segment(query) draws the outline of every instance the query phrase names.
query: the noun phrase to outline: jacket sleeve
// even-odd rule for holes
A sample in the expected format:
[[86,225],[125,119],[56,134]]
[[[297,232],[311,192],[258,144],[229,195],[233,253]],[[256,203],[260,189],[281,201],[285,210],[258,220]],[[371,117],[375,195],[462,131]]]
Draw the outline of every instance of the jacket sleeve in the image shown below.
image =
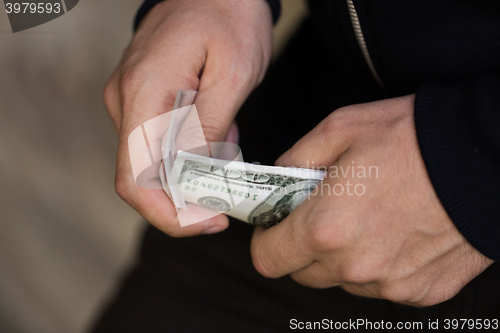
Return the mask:
[[[137,29],[141,21],[148,12],[157,4],[165,0],[145,0],[139,9],[136,15],[134,22],[134,31]],[[281,11],[281,7],[280,0],[266,0],[270,6],[272,12],[273,24],[276,24],[279,18]]]
[[418,88],[415,103],[415,122],[418,142],[430,179],[443,206],[456,226],[472,246],[491,259],[500,260],[500,76],[485,76],[470,81],[453,84],[426,84]]

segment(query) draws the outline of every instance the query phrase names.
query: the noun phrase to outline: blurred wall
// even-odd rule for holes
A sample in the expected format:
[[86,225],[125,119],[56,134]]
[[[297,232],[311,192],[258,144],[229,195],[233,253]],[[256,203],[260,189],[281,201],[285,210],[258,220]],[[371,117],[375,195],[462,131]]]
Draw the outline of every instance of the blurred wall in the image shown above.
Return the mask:
[[[116,290],[122,275],[133,262],[142,230],[146,225],[134,211],[117,197],[113,185],[117,137],[105,112],[102,100],[102,87],[119,59],[130,38],[132,18],[142,0],[81,0],[77,7],[58,19],[28,31],[12,34],[2,2],[0,2],[0,332],[84,332],[100,309]],[[276,51],[280,50],[305,13],[303,0],[283,0],[283,15],[276,30]]]
[[142,223],[138,215],[115,195],[113,184],[117,140],[116,134],[104,110],[102,99],[102,86],[118,60],[131,35],[131,19],[141,0],[111,0],[101,1],[83,0],[71,11],[56,20],[24,32],[12,34],[2,1],[0,5],[0,332],[82,332],[94,314],[97,305],[112,291],[118,277],[132,260]]

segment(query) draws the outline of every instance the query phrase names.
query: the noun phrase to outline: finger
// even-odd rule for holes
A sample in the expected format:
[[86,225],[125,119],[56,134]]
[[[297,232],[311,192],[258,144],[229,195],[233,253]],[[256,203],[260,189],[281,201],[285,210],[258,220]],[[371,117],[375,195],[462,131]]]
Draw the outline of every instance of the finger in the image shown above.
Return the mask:
[[[121,103],[123,107],[123,116],[118,149],[115,187],[118,194],[147,220],[159,229],[170,235],[177,236],[189,236],[199,234],[206,230],[216,226],[221,230],[227,228],[228,223],[226,217],[216,217],[183,228],[179,223],[175,207],[163,190],[156,190],[137,187],[132,169],[132,162],[137,164],[137,161],[131,161],[129,147],[129,135],[151,119],[172,110],[178,89],[197,89],[199,81],[192,59],[182,59],[175,55],[169,58],[170,67],[161,62],[157,63],[162,68],[155,71],[139,69],[130,70],[121,76]],[[151,160],[146,155],[146,162],[152,164],[161,160],[161,151],[156,149]],[[161,141],[161,136],[155,137],[157,126],[153,126],[155,130],[150,130],[148,140]],[[145,140],[146,135],[142,142],[149,147],[152,142]],[[139,164],[144,164],[141,155]],[[203,63],[199,62],[200,69]],[[142,135],[142,131],[137,132]]]
[[[201,233],[207,230],[224,230],[228,225],[228,218],[221,216],[208,219],[203,222],[187,227],[181,227],[170,200],[165,194],[154,195],[147,190],[137,187],[130,171],[129,153],[122,136],[120,142],[117,166],[117,178],[116,185],[119,195],[151,223],[160,229],[171,235],[193,235]],[[207,65],[201,80],[198,97],[195,102],[199,111],[200,120],[208,141],[224,141],[237,110],[241,105],[248,94],[248,86],[240,82],[231,85],[231,80],[222,69],[219,74],[228,79],[215,80],[215,71],[211,68],[216,65],[207,61]],[[166,108],[171,109],[178,87],[197,89],[195,86],[197,78],[189,66],[183,70],[181,65],[175,68],[184,72],[175,75],[174,83],[164,83],[165,91],[158,91],[156,86],[163,86],[155,80],[159,79],[155,74],[146,80],[139,78],[139,84],[129,77],[132,82],[126,82],[129,94],[122,99],[125,109],[123,133],[127,133],[133,126],[138,126],[154,115],[158,114]],[[182,82],[183,74],[191,72],[190,75],[196,79],[190,81]],[[152,131],[148,130],[148,139],[158,141],[162,139],[151,136],[152,132],[157,133],[156,129]],[[148,112],[139,112],[146,109]],[[229,89],[230,85],[234,90]],[[235,133],[231,133],[233,138]]]
[[179,237],[193,236],[205,233],[212,233],[225,230],[229,224],[227,217],[221,214],[215,215],[216,214],[208,215],[211,217],[204,220],[200,219],[196,221],[197,223],[182,227],[175,207],[163,190],[146,189],[136,186],[135,182],[131,185],[134,189],[130,189],[132,193],[118,191],[121,182],[117,180],[117,193],[138,212],[142,216],[153,225],[170,236]]
[[383,299],[383,297],[381,297],[380,288],[380,283],[378,282],[369,282],[371,283],[361,284],[345,284],[341,286],[341,288],[350,293],[359,296],[367,297],[372,298],[376,298]]
[[147,220],[159,229],[168,234],[174,236],[191,236],[200,234],[209,229],[222,231],[228,227],[228,219],[224,216],[214,217],[186,227],[181,226],[175,207],[163,190],[148,189],[137,186],[130,168],[129,150],[119,149],[117,160],[117,169],[115,183],[116,190],[120,197],[128,203]]
[[239,130],[237,125],[236,122],[233,122],[229,130],[225,141],[231,143],[233,143],[237,145],[239,142]]
[[293,280],[302,285],[313,288],[327,288],[342,285],[343,283],[334,268],[332,271],[332,267],[336,267],[335,263],[330,260],[328,265],[317,261],[306,267],[290,274],[290,276]]
[[345,127],[349,125],[334,113],[324,120],[296,143],[287,151],[283,155],[279,157],[275,164],[281,166],[290,167],[288,166],[315,168],[328,167],[334,164],[338,159],[349,147],[352,141],[351,136],[351,132]]
[[120,94],[118,82],[117,67],[114,71],[108,80],[104,88],[103,92],[103,96],[105,105],[107,112],[111,119],[117,133],[121,132],[120,131],[121,123],[121,118],[122,114],[121,109]]
[[[268,229],[258,228],[254,233],[251,244],[252,256],[255,268],[263,275],[267,277],[279,277],[287,274],[298,273],[294,276],[303,284],[310,284],[312,280],[318,279],[316,287],[334,286],[342,283],[346,280],[343,274],[344,257],[340,251],[352,242],[353,237],[357,234],[357,224],[349,222],[349,216],[344,216],[344,211],[341,207],[345,206],[350,197],[346,196],[339,196],[332,202],[330,196],[321,194],[319,191],[312,195],[294,210],[287,218],[277,225]],[[330,189],[335,184],[335,179],[327,178],[326,183]],[[328,259],[328,265],[323,266],[323,260]]]
[[268,229],[257,227],[254,232],[251,242],[251,252],[253,263],[258,272],[264,276],[270,278],[277,278],[298,271],[311,264],[315,261],[314,252],[309,249],[305,240],[308,235],[304,226],[305,217],[310,208],[306,205],[302,204],[287,218],[280,223]]
[[[181,224],[182,228],[176,228],[174,233],[170,235],[174,237],[184,237],[202,234],[212,234],[220,232],[224,230],[229,226],[229,219],[224,215],[193,204],[187,204],[188,211],[178,210],[177,218],[185,223],[187,219],[195,220],[193,224],[187,225]],[[187,212],[187,214],[182,215],[182,212]]]
[[235,53],[216,46],[208,51],[208,55],[212,51],[212,57],[208,57],[201,77],[199,91],[195,101],[207,142],[224,142],[226,139],[235,140],[234,134],[238,132],[229,132],[235,116],[238,111],[256,84],[256,76],[246,64],[242,64]]

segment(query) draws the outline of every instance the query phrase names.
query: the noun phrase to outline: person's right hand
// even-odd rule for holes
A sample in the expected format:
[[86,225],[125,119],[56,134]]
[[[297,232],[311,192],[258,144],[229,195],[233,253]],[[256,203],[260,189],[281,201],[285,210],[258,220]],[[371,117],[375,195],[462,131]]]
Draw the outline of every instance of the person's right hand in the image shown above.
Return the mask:
[[178,89],[194,89],[199,91],[195,102],[207,142],[224,141],[236,113],[250,93],[262,80],[269,64],[272,46],[272,20],[270,7],[265,0],[168,0],[155,6],[142,21],[132,41],[123,54],[122,59],[105,86],[104,97],[107,110],[119,134],[115,188],[118,195],[157,228],[174,237],[179,237],[218,232],[228,227],[228,218],[221,214],[208,220],[181,228],[177,218],[175,207],[163,190],[142,189],[136,185],[132,172],[128,148],[128,137],[132,130],[151,118],[172,110]]

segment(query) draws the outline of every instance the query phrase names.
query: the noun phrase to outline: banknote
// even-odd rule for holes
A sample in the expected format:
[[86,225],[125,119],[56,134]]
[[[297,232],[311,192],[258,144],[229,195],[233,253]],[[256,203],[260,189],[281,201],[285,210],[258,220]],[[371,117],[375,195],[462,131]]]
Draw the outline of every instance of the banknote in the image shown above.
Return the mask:
[[168,184],[178,188],[183,197],[176,199],[204,207],[210,210],[228,215],[251,224],[269,227],[278,223],[287,217],[291,212],[308,198],[310,194],[325,176],[325,171],[299,168],[290,168],[270,166],[234,161],[222,160],[194,154],[187,152],[179,151],[175,159],[171,173],[171,178],[176,180],[175,184]]
[[202,221],[222,213],[254,225],[270,227],[285,219],[293,210],[306,200],[325,175],[325,171],[297,168],[275,167],[243,162],[242,152],[236,144],[226,142],[210,143],[206,142],[195,104],[191,105],[198,92],[179,90],[169,122],[167,131],[164,135],[161,144],[161,152],[162,158],[159,170],[161,185],[177,209],[177,216],[182,227]]

